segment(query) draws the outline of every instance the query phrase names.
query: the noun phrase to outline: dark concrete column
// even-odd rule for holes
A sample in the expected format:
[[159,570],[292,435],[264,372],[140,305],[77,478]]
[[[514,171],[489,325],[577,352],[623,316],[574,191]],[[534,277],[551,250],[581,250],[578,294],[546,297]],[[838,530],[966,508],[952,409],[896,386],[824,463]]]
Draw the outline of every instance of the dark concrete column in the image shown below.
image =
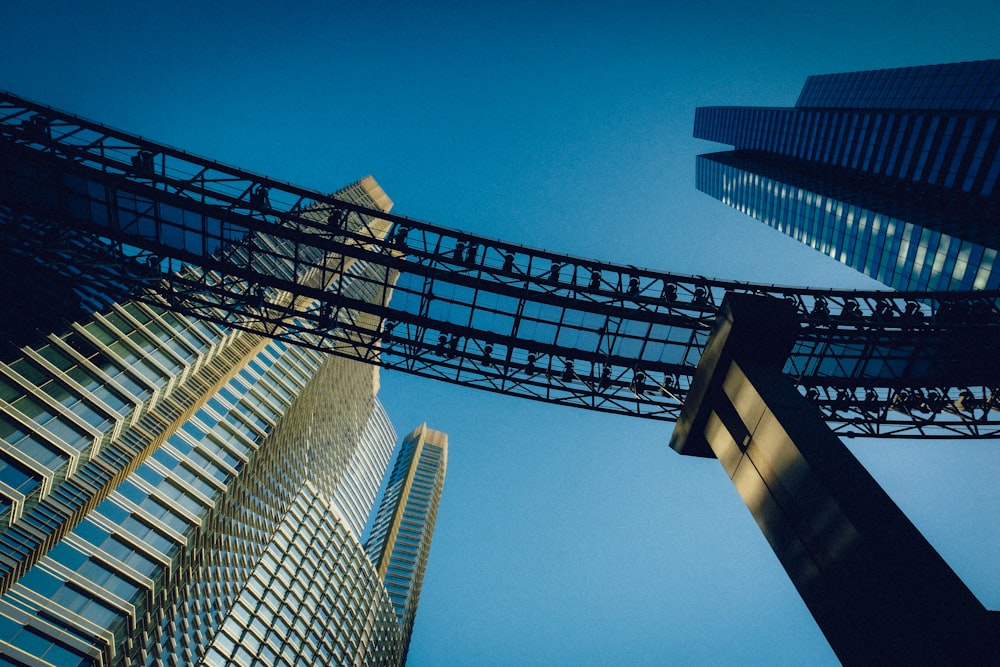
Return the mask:
[[915,665],[1000,664],[997,613],[988,612],[825,423],[816,410],[780,372],[798,328],[794,307],[784,301],[748,295],[728,296],[698,370],[670,445],[682,454],[718,457],[839,659],[846,664]]

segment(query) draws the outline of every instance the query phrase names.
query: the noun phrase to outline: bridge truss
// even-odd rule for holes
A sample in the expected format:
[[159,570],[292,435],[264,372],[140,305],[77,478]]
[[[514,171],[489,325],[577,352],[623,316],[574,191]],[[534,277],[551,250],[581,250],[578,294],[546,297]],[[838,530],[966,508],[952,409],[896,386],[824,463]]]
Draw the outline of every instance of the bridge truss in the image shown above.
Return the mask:
[[601,411],[669,421],[676,420],[724,295],[729,291],[761,294],[793,302],[801,319],[798,339],[784,369],[839,435],[881,437],[1000,438],[1000,314],[998,292],[944,293],[822,290],[707,279],[570,256],[471,234],[396,215],[227,166],[9,95],[0,93],[0,242],[13,251],[74,278],[98,303],[131,299],[396,370],[493,392]]

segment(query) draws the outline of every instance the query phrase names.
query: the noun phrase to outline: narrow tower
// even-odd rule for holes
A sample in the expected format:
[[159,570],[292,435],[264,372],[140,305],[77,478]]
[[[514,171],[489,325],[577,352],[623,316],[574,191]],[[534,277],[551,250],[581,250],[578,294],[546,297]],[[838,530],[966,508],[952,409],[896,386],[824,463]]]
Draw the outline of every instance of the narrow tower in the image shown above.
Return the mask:
[[366,550],[385,584],[403,631],[403,640],[408,646],[429,552],[447,465],[447,435],[422,424],[404,439],[366,546]]

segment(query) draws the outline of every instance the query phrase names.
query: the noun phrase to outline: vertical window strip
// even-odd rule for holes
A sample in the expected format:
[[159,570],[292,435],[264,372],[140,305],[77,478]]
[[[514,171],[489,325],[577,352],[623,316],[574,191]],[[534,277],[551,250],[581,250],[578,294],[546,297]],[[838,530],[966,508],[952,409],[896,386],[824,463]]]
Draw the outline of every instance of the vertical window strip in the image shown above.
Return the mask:
[[994,154],[996,150],[995,142],[992,141],[994,130],[997,124],[997,117],[986,119],[986,122],[976,142],[976,147],[964,180],[962,186],[962,191],[969,192],[973,190],[973,186],[977,179],[981,165],[986,154],[992,143],[994,146]]
[[926,118],[923,114],[915,117],[909,134],[909,138],[906,142],[905,152],[898,171],[899,178],[907,178],[913,158],[916,152],[916,147],[919,141],[923,136],[923,126]]
[[882,125],[884,114],[873,114],[873,121],[870,134],[866,143],[865,154],[861,168],[865,171],[870,171],[872,157],[879,138],[881,135]]
[[884,173],[890,176],[894,174],[896,165],[897,164],[901,148],[904,145],[908,135],[909,123],[911,117],[908,115],[903,115],[899,120],[894,134],[890,156],[885,168]]
[[944,185],[948,188],[952,187],[958,175],[969,144],[976,121],[975,117],[966,118],[956,149],[950,162]]
[[875,162],[872,167],[872,172],[879,174],[884,174],[883,166],[887,150],[893,139],[893,133],[895,125],[895,116],[891,115],[886,115],[886,119],[882,134],[879,141],[878,150]]
[[981,192],[982,196],[992,196],[998,177],[1000,177],[1000,151],[994,153],[993,162],[984,180]]
[[866,112],[861,114],[861,119],[860,126],[852,142],[850,160],[850,168],[857,169],[861,158],[864,153],[869,133],[869,129],[871,118],[871,113]]
[[931,153],[932,147],[938,140],[937,129],[941,120],[941,116],[936,115],[931,117],[920,152],[915,170],[912,177],[913,182],[920,182],[923,177],[925,167],[927,160]]
[[957,118],[953,116],[948,119],[944,130],[935,152],[936,156],[930,173],[928,179],[928,183],[933,184],[937,184],[943,162],[945,158],[946,154],[950,152],[950,146],[956,123],[957,125]]

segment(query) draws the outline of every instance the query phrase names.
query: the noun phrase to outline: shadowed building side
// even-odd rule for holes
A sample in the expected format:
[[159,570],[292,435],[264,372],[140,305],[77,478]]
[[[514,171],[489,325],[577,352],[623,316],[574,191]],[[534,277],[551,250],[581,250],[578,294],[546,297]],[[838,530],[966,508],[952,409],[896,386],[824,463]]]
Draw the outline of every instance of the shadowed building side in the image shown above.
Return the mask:
[[1000,60],[810,76],[794,108],[704,107],[696,110],[694,137],[733,145],[735,151],[699,156],[697,172],[698,189],[897,290],[950,290],[991,289],[1000,285],[996,261],[1000,243],[996,222],[1000,213],[1000,131]]

